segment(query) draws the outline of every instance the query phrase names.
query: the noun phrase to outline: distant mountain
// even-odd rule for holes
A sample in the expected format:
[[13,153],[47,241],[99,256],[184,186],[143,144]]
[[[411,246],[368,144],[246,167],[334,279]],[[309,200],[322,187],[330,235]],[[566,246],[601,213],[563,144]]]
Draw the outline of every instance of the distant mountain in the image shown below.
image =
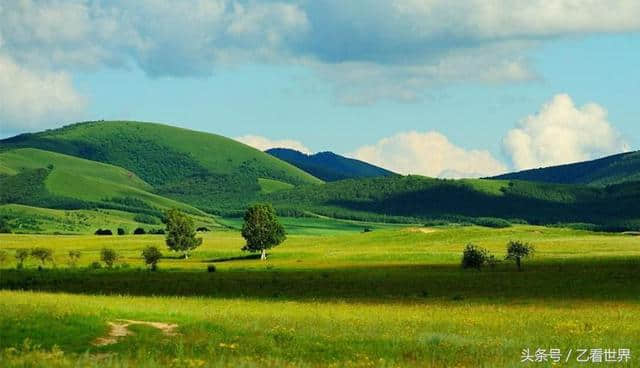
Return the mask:
[[150,186],[149,192],[192,205],[202,209],[217,211],[229,208],[241,208],[249,201],[255,200],[262,193],[303,184],[320,184],[322,181],[299,169],[272,156],[226,137],[159,124],[125,121],[98,121],[72,124],[61,128],[32,134],[24,134],[0,141],[0,152],[23,148],[34,148],[116,166],[128,170]]
[[266,151],[269,154],[289,163],[314,176],[327,182],[348,179],[366,178],[386,176],[392,176],[397,174],[390,171],[359,160],[347,158],[330,152],[322,152],[311,155],[308,155],[292,149],[280,148],[274,148]]
[[612,184],[634,181],[640,181],[640,151],[624,153],[589,161],[537,169],[528,170],[496,176],[494,179],[512,179],[541,182],[564,184],[583,184],[598,185],[602,186]]

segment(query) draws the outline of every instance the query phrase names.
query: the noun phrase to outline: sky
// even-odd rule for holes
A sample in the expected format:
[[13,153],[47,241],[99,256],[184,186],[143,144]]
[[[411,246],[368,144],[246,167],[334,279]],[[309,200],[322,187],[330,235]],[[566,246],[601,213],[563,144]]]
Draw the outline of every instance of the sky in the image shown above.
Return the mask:
[[442,0],[353,0],[348,2],[333,0],[187,0],[178,2],[167,0],[0,0],[0,138],[53,128],[82,120],[131,120],[159,122],[231,137],[260,149],[289,147],[308,153],[331,151],[377,164],[400,173],[454,178],[487,176],[510,171],[581,161],[640,148],[640,16],[640,3],[636,0],[506,0],[453,2]]

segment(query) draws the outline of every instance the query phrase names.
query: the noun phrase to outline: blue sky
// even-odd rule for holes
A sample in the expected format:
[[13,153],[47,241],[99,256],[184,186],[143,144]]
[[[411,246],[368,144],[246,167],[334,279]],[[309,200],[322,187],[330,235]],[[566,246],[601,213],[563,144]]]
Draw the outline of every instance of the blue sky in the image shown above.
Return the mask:
[[[346,7],[339,2],[196,0],[177,3],[147,0],[134,9],[125,2],[73,1],[64,4],[53,1],[0,2],[2,6],[0,32],[0,84],[2,136],[54,127],[78,120],[119,119],[161,122],[234,137],[262,149],[272,146],[302,147],[310,152],[329,150],[372,162],[400,172],[450,177],[481,176],[512,170],[584,160],[640,147],[640,70],[640,23],[626,13],[640,8],[634,1],[620,1],[620,9],[596,1],[584,2],[584,14],[547,8],[544,1],[531,1],[525,11],[506,1],[499,7],[447,6],[447,2],[433,1],[433,7],[425,10],[423,2],[397,0],[393,9],[369,4],[370,13],[361,14],[363,0]],[[133,15],[155,17],[157,24],[137,24]],[[480,20],[463,15],[472,10],[483,15]],[[25,85],[25,91],[16,91],[16,85]],[[394,11],[387,21],[382,15]]]

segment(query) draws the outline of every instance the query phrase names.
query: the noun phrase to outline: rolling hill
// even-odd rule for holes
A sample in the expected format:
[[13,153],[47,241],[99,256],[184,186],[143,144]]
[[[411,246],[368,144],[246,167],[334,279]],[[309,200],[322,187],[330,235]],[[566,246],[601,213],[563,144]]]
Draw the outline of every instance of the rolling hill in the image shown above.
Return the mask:
[[348,179],[375,177],[397,175],[390,171],[359,160],[348,158],[329,152],[322,152],[311,155],[308,155],[292,149],[280,148],[275,148],[264,151],[269,154],[293,165],[309,173],[314,176],[327,182]]
[[16,203],[43,207],[72,209],[96,207],[126,209],[137,211],[158,212],[168,208],[176,207],[192,213],[201,213],[196,208],[152,193],[153,188],[130,171],[115,166],[57,153],[31,148],[22,148],[0,152],[0,203]]
[[122,121],[98,121],[72,124],[58,129],[31,134],[24,134],[0,141],[0,152],[18,148],[36,148],[118,166],[134,173],[152,187],[155,194],[191,204],[199,208],[219,213],[229,208],[236,208],[255,198],[262,192],[304,184],[318,184],[322,181],[291,165],[265,153],[225,137],[160,124]]
[[586,184],[603,186],[604,185],[620,183],[632,181],[640,181],[640,151],[624,153],[589,161],[537,169],[528,170],[496,176],[495,179],[522,180],[553,183],[570,184]]
[[634,182],[601,187],[582,185],[551,184],[520,181],[477,179],[453,180],[436,179],[418,176],[394,176],[353,180],[353,179],[327,183],[322,186],[305,186],[264,195],[263,200],[271,202],[283,212],[294,202],[298,211],[337,218],[386,222],[418,222],[441,221],[465,222],[501,226],[505,220],[518,223],[523,222],[534,224],[578,223],[595,224],[597,228],[617,230],[640,230],[640,208],[636,205],[640,195],[640,185]]

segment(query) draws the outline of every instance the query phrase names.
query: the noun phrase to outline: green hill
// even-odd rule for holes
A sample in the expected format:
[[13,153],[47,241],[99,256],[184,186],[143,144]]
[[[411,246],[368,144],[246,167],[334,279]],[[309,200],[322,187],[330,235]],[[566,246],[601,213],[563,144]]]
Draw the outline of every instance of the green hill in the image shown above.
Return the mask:
[[[273,190],[273,181],[281,182],[283,188],[289,185],[316,184],[322,181],[287,163],[260,151],[225,137],[160,124],[122,121],[75,123],[62,128],[33,134],[25,134],[0,141],[0,151],[23,147],[37,148],[65,154],[122,167],[132,172],[154,188],[154,193],[188,203],[200,208],[215,211],[239,208],[258,196],[260,192]],[[259,179],[268,179],[268,188],[262,187]]]
[[22,148],[0,152],[0,204],[17,203],[42,207],[72,209],[97,207],[112,208],[141,212],[158,213],[164,209],[176,207],[192,213],[200,213],[196,208],[152,193],[153,188],[130,171],[112,165],[96,162],[62,154],[30,148]]
[[638,151],[610,156],[595,160],[557,166],[529,170],[497,176],[496,179],[507,179],[554,183],[571,184],[587,184],[600,186],[631,181],[640,181],[640,151]]
[[320,186],[305,186],[264,195],[263,200],[273,202],[281,212],[286,212],[294,202],[298,211],[347,219],[393,222],[441,221],[468,222],[497,226],[504,224],[504,219],[514,222],[526,222],[534,224],[579,223],[597,224],[599,228],[616,229],[640,229],[640,210],[636,204],[640,196],[640,183],[627,183],[602,187],[579,185],[566,185],[504,180],[445,180],[414,176],[398,176],[333,182]]

